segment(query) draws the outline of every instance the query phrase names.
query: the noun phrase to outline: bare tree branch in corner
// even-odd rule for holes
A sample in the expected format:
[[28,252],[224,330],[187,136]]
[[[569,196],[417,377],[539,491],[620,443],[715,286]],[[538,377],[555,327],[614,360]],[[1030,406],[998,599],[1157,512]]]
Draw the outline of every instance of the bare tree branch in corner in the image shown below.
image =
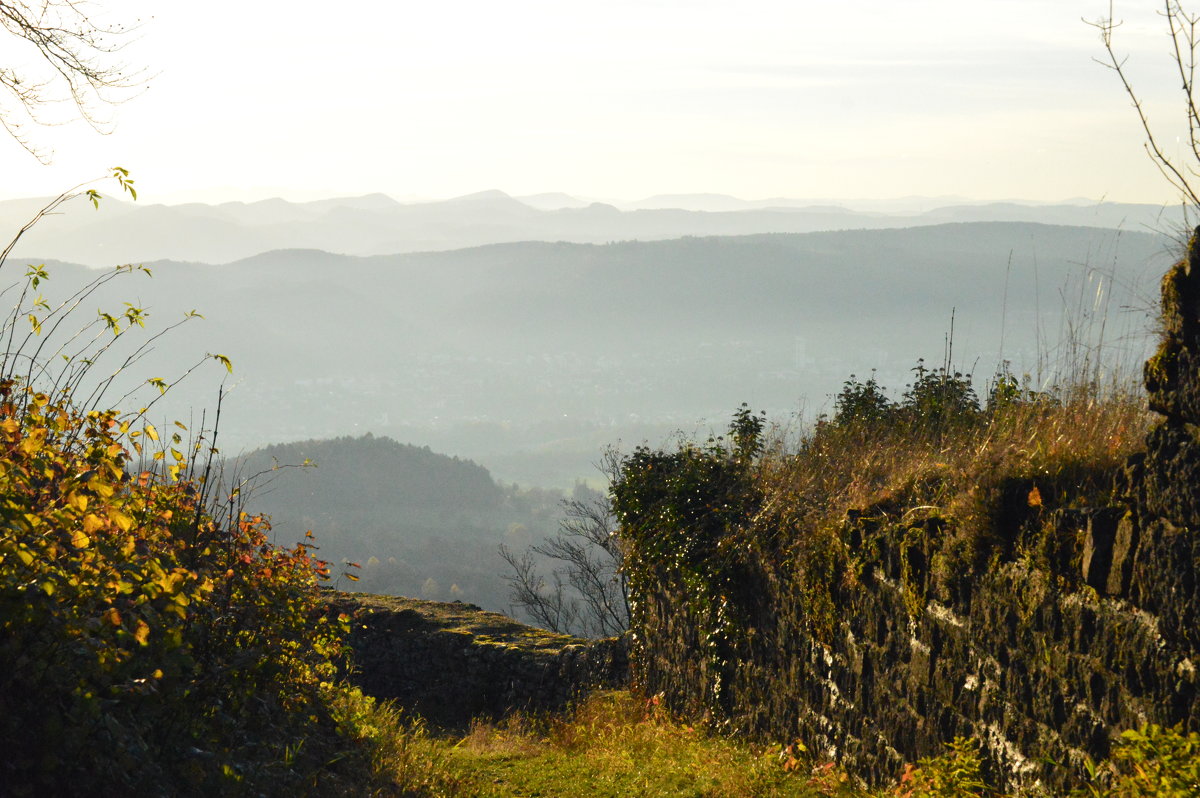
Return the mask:
[[[513,605],[521,609],[538,625],[553,631],[589,637],[605,637],[622,634],[628,627],[628,585],[622,570],[623,556],[606,496],[564,501],[565,516],[556,535],[518,556],[503,545],[499,551],[512,570],[508,577]],[[538,557],[553,564],[548,582],[537,567]]]
[[1131,84],[1125,69],[1127,57],[1119,55],[1114,48],[1113,33],[1122,23],[1114,20],[1112,4],[1110,0],[1108,17],[1086,23],[1098,29],[1107,56],[1105,60],[1096,59],[1098,63],[1114,71],[1120,80],[1135,109],[1146,138],[1144,146],[1151,159],[1164,177],[1193,208],[1200,208],[1200,197],[1191,180],[1200,176],[1200,117],[1195,96],[1196,82],[1197,51],[1200,46],[1198,26],[1200,17],[1186,13],[1178,0],[1165,0],[1162,14],[1167,22],[1172,44],[1172,58],[1175,63],[1184,100],[1188,130],[1188,149],[1195,164],[1181,164],[1167,155],[1160,146],[1141,101]]
[[73,113],[101,133],[108,132],[109,120],[102,115],[104,109],[120,101],[124,91],[141,85],[144,76],[116,59],[137,25],[106,24],[96,20],[82,0],[0,0],[0,26],[24,45],[9,40],[14,46],[5,47],[5,61],[0,68],[0,124],[28,151],[46,164],[53,153],[32,142],[25,129],[28,124],[51,125],[64,123],[67,119],[50,116],[50,110],[66,103],[73,104]]

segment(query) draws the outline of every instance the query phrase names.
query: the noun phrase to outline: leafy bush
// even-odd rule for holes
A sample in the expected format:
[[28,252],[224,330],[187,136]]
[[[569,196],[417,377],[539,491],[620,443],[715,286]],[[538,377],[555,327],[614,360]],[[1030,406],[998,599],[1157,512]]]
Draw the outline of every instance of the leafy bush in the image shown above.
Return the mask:
[[751,414],[744,405],[735,415],[729,431],[734,445],[728,445],[723,438],[710,438],[706,445],[685,444],[673,450],[657,450],[641,445],[619,463],[610,491],[612,506],[624,542],[630,547],[625,557],[631,584],[663,568],[682,575],[709,578],[721,569],[721,544],[746,522],[759,500],[750,480],[755,457],[761,450],[762,417]]
[[919,359],[913,370],[915,376],[913,382],[906,388],[901,405],[902,417],[912,425],[933,429],[941,429],[953,424],[971,423],[978,416],[980,407],[970,374],[950,371],[948,366],[931,369],[926,368],[923,359]]
[[329,619],[315,584],[321,566],[301,544],[290,550],[271,545],[266,520],[237,511],[218,518],[199,503],[200,484],[147,471],[130,476],[129,428],[113,411],[80,413],[11,379],[0,383],[0,691],[6,711],[0,717],[0,736],[5,746],[4,781],[15,794],[153,792],[184,783],[197,794],[227,791],[233,786],[303,784],[344,744],[328,706],[345,690],[333,682],[344,624]]
[[833,423],[841,427],[853,425],[873,425],[894,420],[897,407],[886,395],[872,373],[871,377],[861,383],[853,373],[843,384],[842,390],[835,399],[835,412]]
[[1189,798],[1200,794],[1200,734],[1183,732],[1182,727],[1166,728],[1151,724],[1123,732],[1108,761],[1089,768],[1092,776],[1091,783],[1073,794],[1077,796],[1103,796],[1107,798],[1133,798],[1137,796],[1158,796],[1162,798]]
[[959,738],[948,744],[949,750],[941,756],[923,759],[916,765],[907,765],[892,793],[896,798],[980,798],[998,795],[981,776],[981,763],[978,740]]
[[[238,496],[215,497],[211,433],[185,442],[183,427],[167,438],[145,420],[146,408],[127,415],[102,406],[110,377],[82,389],[95,363],[127,331],[144,325],[145,312],[129,304],[121,314],[103,314],[75,334],[55,339],[55,332],[95,287],[127,269],[107,273],[54,309],[35,293],[47,270],[33,266],[4,329],[7,348],[0,360],[0,707],[1,782],[7,795],[279,794],[320,790],[326,794],[362,794],[377,777],[371,767],[383,743],[370,726],[379,710],[336,678],[348,619],[332,619],[316,583],[327,567],[301,543],[290,549],[273,545],[267,519],[244,512]],[[150,380],[161,393],[170,387],[162,380]],[[137,361],[138,349],[116,371]],[[27,334],[16,328],[28,319]]]

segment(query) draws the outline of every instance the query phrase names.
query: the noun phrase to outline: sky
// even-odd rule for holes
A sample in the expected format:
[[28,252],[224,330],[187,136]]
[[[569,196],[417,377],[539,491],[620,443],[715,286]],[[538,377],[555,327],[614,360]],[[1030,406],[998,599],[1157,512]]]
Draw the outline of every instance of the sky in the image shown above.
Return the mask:
[[[721,193],[752,200],[776,197],[834,199],[954,196],[979,200],[1178,202],[1143,150],[1141,128],[1115,74],[1094,61],[1105,56],[1096,30],[1084,23],[1109,14],[1107,0],[862,0],[851,4],[819,0],[601,0],[440,0],[433,2],[367,0],[333,5],[302,0],[211,0],[202,4],[99,0],[91,7],[111,20],[143,21],[119,57],[145,73],[145,86],[111,109],[111,132],[101,136],[83,123],[28,130],[36,142],[55,151],[52,165],[44,167],[7,138],[0,142],[0,199],[53,194],[118,164],[132,170],[143,202],[251,200],[275,195],[297,200],[382,192],[402,200],[451,197],[493,188],[518,196],[563,191],[578,197],[634,200],[656,194]],[[1158,1],[1115,2],[1116,48],[1129,56],[1128,73],[1169,151],[1178,152],[1182,104]]]

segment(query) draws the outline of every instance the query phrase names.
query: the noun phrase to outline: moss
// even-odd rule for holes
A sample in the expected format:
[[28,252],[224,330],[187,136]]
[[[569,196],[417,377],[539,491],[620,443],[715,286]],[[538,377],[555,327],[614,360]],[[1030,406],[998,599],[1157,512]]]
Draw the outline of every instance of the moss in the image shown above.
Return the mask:
[[[1168,335],[1177,335],[1183,332],[1184,326],[1184,304],[1183,299],[1186,283],[1190,276],[1186,260],[1181,260],[1165,273],[1161,282],[1161,294],[1162,298],[1161,317],[1164,333]],[[1189,249],[1195,245],[1195,238],[1193,242]]]
[[926,553],[929,546],[928,531],[924,525],[910,526],[904,533],[901,545],[901,587],[905,605],[910,617],[917,618],[924,609],[926,602],[926,575],[928,571]]
[[1164,339],[1155,353],[1146,362],[1143,369],[1143,374],[1146,387],[1150,393],[1152,404],[1162,392],[1170,390],[1175,380],[1181,347],[1177,339],[1170,337]]

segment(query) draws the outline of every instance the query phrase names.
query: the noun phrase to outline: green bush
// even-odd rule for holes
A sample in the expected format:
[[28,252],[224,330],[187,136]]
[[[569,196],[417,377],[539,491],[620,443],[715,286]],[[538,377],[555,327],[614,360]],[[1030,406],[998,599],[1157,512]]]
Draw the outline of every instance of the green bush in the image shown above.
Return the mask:
[[946,365],[933,370],[925,367],[923,359],[919,359],[913,370],[915,376],[913,382],[906,387],[900,407],[901,417],[913,426],[937,430],[956,424],[969,424],[978,418],[980,409],[978,399],[972,383],[971,375],[958,372],[951,372]]
[[1200,734],[1184,732],[1181,727],[1166,728],[1150,724],[1123,732],[1109,759],[1098,766],[1091,766],[1091,783],[1073,794],[1077,796],[1103,796],[1107,798],[1133,798],[1143,796],[1155,796],[1159,798],[1191,798],[1200,794]]
[[906,767],[892,793],[896,798],[981,798],[999,795],[982,779],[978,740],[958,737],[946,746],[950,749],[941,756],[923,759],[916,765],[910,765]]
[[854,373],[845,381],[841,391],[835,399],[835,411],[833,423],[840,427],[855,425],[871,425],[894,421],[898,407],[886,395],[873,374],[866,382],[860,382]]
[[701,445],[688,443],[671,450],[655,450],[642,445],[620,462],[618,473],[610,488],[612,507],[623,541],[630,546],[627,560],[631,584],[662,569],[707,580],[721,571],[721,546],[742,526],[757,505],[758,498],[751,479],[754,459],[761,450],[762,417],[752,415],[744,405],[735,415],[729,431],[733,446],[716,437]]

